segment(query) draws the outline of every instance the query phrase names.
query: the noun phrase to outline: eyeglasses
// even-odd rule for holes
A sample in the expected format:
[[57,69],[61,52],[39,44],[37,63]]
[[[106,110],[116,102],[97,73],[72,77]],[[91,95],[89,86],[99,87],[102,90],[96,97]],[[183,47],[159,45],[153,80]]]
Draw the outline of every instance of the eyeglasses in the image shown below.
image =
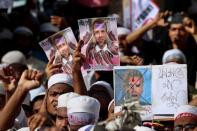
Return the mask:
[[184,125],[179,125],[175,126],[174,131],[183,131],[184,128],[184,131],[193,131],[193,128],[194,130],[197,126],[197,124],[185,124],[187,125],[182,126]]

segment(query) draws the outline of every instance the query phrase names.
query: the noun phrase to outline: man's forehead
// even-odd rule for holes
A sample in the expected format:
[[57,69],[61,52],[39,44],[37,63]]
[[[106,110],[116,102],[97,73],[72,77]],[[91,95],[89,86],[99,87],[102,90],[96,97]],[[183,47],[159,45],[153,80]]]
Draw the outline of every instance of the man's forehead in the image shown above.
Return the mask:
[[65,40],[63,36],[61,37],[55,38],[54,42],[57,44],[65,43]]
[[106,27],[105,23],[95,23],[94,25],[94,29],[106,29]]
[[49,90],[49,92],[62,92],[66,91],[66,90],[71,88],[71,87],[64,83],[60,83],[53,85]]
[[180,23],[178,24],[172,24],[171,23],[170,28],[183,28],[184,26],[184,25]]

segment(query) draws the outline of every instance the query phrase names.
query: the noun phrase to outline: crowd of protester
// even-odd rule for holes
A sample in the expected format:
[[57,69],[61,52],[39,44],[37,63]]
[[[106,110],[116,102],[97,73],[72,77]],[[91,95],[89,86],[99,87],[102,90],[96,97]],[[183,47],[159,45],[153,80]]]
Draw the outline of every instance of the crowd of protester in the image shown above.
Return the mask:
[[[130,65],[135,66],[150,65],[173,64],[187,64],[188,99],[189,103],[178,108],[169,127],[164,124],[162,126],[157,123],[146,124],[141,119],[138,113],[134,112],[135,104],[126,105],[121,112],[114,113],[113,71],[91,71],[85,78],[80,70],[84,61],[81,52],[81,47],[84,41],[79,39],[79,33],[77,25],[77,20],[82,18],[101,17],[105,17],[109,16],[108,11],[110,2],[117,2],[114,0],[99,0],[102,4],[89,7],[80,0],[61,1],[59,0],[44,0],[41,6],[38,0],[27,0],[24,6],[13,8],[9,14],[6,9],[0,9],[0,50],[1,68],[0,77],[1,81],[0,86],[0,131],[4,131],[8,130],[13,131],[17,130],[22,131],[97,131],[111,131],[115,130],[120,131],[134,130],[139,131],[163,130],[167,131],[176,130],[174,131],[189,130],[197,131],[197,90],[195,84],[196,80],[197,60],[197,26],[192,18],[185,12],[178,12],[164,11],[159,13],[152,21],[148,22],[134,32],[118,23],[118,33],[120,53],[120,66]],[[38,42],[67,27],[71,27],[78,42],[73,54],[72,77],[61,72],[61,64],[54,64],[54,55],[49,62]],[[145,37],[151,29],[152,32],[151,37]]]

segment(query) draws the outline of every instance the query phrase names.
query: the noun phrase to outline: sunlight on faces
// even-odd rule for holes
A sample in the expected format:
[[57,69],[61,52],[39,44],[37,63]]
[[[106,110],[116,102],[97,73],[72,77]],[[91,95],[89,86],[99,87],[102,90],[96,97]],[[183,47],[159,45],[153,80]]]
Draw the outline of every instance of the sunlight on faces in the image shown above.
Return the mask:
[[67,131],[68,129],[67,130],[68,123],[67,108],[65,107],[59,107],[61,108],[57,108],[56,123],[56,127],[62,131]]
[[100,47],[103,47],[106,41],[107,37],[107,32],[106,25],[103,23],[95,23],[93,27],[93,30],[94,34],[97,44],[99,44]]
[[184,44],[185,43],[187,39],[189,34],[187,33],[185,29],[183,24],[171,24],[169,30],[169,34],[168,34],[172,43],[175,44],[179,45],[180,44]]
[[66,84],[63,84],[60,83],[56,84],[51,87],[50,88],[48,92],[47,101],[47,109],[50,114],[55,115],[56,115],[57,111],[57,109],[58,97],[62,94],[70,92],[73,92],[73,88],[70,86]]

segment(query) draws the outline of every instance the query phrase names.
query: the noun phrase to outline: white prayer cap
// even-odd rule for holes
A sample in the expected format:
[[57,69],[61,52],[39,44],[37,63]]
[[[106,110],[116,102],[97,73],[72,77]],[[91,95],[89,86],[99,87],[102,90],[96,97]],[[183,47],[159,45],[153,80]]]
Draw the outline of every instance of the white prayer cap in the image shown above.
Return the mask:
[[30,93],[28,92],[22,104],[29,106],[30,106]]
[[174,115],[174,119],[176,120],[183,117],[193,117],[197,118],[197,107],[196,106],[188,105],[183,105],[179,107],[178,108]]
[[100,105],[100,104],[98,100],[94,98],[87,96],[78,96],[80,97],[76,97],[69,100],[67,104],[67,114],[76,113],[90,113],[95,115],[95,119],[96,123],[99,117]]
[[0,82],[0,95],[5,95],[5,90],[3,86],[3,84],[4,83]]
[[44,33],[47,32],[54,32],[55,33],[59,31],[59,29],[55,26],[53,25],[49,22],[45,23],[43,23],[40,27],[40,32]]
[[95,86],[101,86],[106,88],[112,99],[114,95],[113,96],[114,93],[112,88],[110,84],[104,81],[98,81],[96,82],[95,83],[91,85],[90,89]]
[[14,63],[18,63],[25,64],[26,63],[26,59],[24,54],[21,52],[17,50],[15,50],[7,52],[2,58],[1,61],[3,63],[11,64]]
[[75,97],[81,96],[79,94],[72,92],[70,92],[68,93],[63,94],[58,97],[58,103],[57,108],[63,107],[67,107],[67,104],[69,100]]
[[88,125],[82,127],[77,130],[79,131],[93,131],[93,130],[95,126],[96,125],[90,125],[92,124]]
[[30,128],[28,127],[24,127],[18,130],[16,131],[30,131]]
[[40,87],[35,89],[31,90],[30,91],[31,102],[35,99],[40,96],[44,96],[46,91],[45,92],[45,88],[42,84]]
[[123,27],[118,27],[117,30],[118,36],[124,35],[128,35],[131,31],[127,28]]
[[164,54],[162,59],[162,63],[164,64],[169,62],[173,62],[174,59],[178,60],[184,64],[185,62],[186,64],[186,58],[184,54],[182,53],[183,52],[178,49],[169,49],[171,50],[167,50]]
[[21,26],[17,27],[14,31],[15,34],[23,35],[28,36],[33,36],[33,32],[28,28],[24,26]]
[[134,127],[135,131],[155,131],[155,130],[148,127],[142,126],[136,126]]
[[63,83],[67,84],[72,87],[73,86],[72,79],[70,76],[64,73],[58,73],[60,74],[55,74],[50,77],[48,81],[48,89],[52,87],[54,84]]

